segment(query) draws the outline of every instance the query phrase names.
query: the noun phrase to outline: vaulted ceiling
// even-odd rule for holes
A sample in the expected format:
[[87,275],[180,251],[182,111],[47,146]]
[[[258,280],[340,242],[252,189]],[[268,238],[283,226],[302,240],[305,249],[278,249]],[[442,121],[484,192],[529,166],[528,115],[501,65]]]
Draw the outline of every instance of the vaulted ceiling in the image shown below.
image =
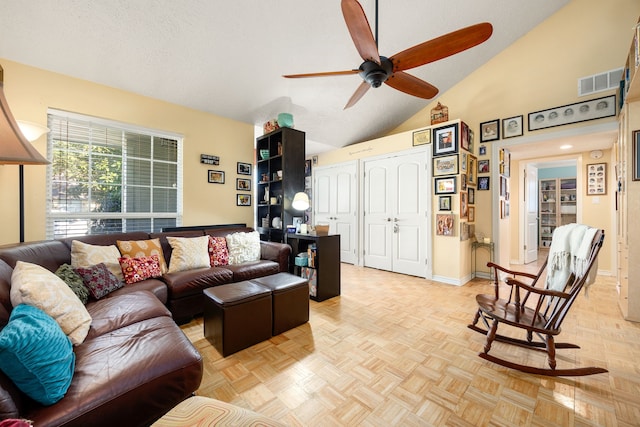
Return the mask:
[[[342,109],[362,80],[358,75],[303,79],[284,79],[283,74],[357,69],[361,62],[345,24],[339,0],[184,0],[112,0],[108,1],[60,0],[0,0],[0,57],[29,65],[121,89],[244,122],[260,125],[280,112],[293,113],[296,128],[307,132],[307,152],[311,154],[381,136],[423,109],[429,101],[401,93],[386,85],[370,90],[352,109]],[[491,22],[494,33],[487,42],[451,57],[413,69],[410,73],[431,83],[444,92],[566,4],[570,0],[445,0],[379,0],[378,39],[380,54],[389,56],[422,42],[476,23]],[[360,0],[371,26],[375,28],[375,0]]]

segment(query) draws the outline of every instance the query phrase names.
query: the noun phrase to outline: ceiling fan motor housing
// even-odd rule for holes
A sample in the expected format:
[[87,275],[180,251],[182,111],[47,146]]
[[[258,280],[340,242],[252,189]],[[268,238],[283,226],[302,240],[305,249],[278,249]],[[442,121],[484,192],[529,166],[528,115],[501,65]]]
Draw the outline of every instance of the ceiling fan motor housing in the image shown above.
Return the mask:
[[362,63],[359,68],[360,72],[359,75],[374,88],[380,87],[389,77],[393,71],[393,63],[386,57],[380,55],[380,64],[369,60]]

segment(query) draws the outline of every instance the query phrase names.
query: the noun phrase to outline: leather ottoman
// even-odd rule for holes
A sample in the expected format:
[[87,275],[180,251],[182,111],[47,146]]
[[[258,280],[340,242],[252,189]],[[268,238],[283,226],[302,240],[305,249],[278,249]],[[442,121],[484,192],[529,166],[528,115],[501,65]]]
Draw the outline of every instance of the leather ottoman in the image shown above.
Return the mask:
[[274,336],[305,323],[309,321],[309,294],[308,281],[298,276],[284,272],[250,280],[253,282],[270,289],[272,293],[272,308],[273,325],[272,334]]
[[208,288],[203,291],[205,296],[204,311],[204,335],[211,343],[224,357],[263,341],[271,338],[272,322],[272,298],[270,289],[249,281],[244,281],[235,283]]

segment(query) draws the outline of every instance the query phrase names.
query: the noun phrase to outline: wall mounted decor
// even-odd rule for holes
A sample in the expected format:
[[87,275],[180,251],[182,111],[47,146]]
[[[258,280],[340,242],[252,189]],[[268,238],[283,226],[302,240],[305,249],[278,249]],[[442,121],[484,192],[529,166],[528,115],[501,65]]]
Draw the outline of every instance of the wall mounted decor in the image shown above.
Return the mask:
[[480,142],[482,143],[497,140],[501,139],[500,138],[499,119],[495,119],[487,122],[480,123]]
[[237,194],[237,206],[251,206],[251,195],[249,194]]
[[475,203],[475,189],[473,188],[468,188],[468,201],[469,205],[474,205]]
[[461,127],[460,136],[460,147],[468,151],[471,151],[470,146],[470,135],[469,128],[467,124],[463,122],[461,122],[460,127]]
[[461,192],[460,195],[460,219],[467,219],[468,215],[468,204],[467,193],[465,192]]
[[528,114],[528,130],[530,131],[574,123],[592,120],[616,115],[616,109],[615,94],[609,96],[595,99],[533,112]]
[[489,159],[486,159],[482,160],[478,160],[478,172],[479,174],[486,173],[490,173],[490,161]]
[[502,130],[503,138],[508,138],[515,137],[523,135],[523,114],[518,116],[511,117],[502,120]]
[[251,175],[252,173],[252,165],[248,163],[237,162],[237,173],[241,175]]
[[439,196],[439,210],[442,211],[451,211],[451,196]]
[[208,183],[224,184],[225,182],[225,172],[223,171],[212,170],[208,170]]
[[446,177],[434,178],[435,194],[456,194],[456,177],[454,176],[452,177]]
[[466,222],[460,222],[460,240],[463,241],[469,240],[470,235],[469,232],[469,224]]
[[467,181],[468,185],[473,186],[477,185],[477,158],[471,154],[467,156],[468,165],[467,163]]
[[413,134],[413,146],[417,146],[431,143],[431,129],[422,129],[424,130],[414,131]]
[[490,190],[490,177],[488,176],[482,176],[478,178],[478,190],[481,191],[485,191]]
[[471,206],[469,206],[468,209],[468,221],[471,222],[475,222],[475,207]]
[[437,157],[433,157],[433,176],[456,175],[459,171],[459,165],[458,154],[453,155]]
[[480,146],[479,149],[479,155],[483,156],[487,154],[487,147],[485,146]]
[[209,155],[205,154],[201,154],[200,159],[200,163],[204,164],[213,165],[219,165],[219,157],[217,156]]
[[607,184],[606,171],[607,163],[599,163],[595,164],[587,164],[587,196],[598,195],[605,195],[607,191],[606,182]]
[[448,107],[443,106],[439,101],[436,106],[431,110],[430,120],[432,125],[435,124],[445,122],[449,120]]
[[458,123],[433,129],[433,157],[438,156],[457,153],[458,151]]
[[249,179],[241,178],[237,178],[236,181],[236,189],[239,190],[246,191],[250,191],[251,189],[251,180]]
[[446,236],[454,236],[454,214],[436,214],[436,234]]

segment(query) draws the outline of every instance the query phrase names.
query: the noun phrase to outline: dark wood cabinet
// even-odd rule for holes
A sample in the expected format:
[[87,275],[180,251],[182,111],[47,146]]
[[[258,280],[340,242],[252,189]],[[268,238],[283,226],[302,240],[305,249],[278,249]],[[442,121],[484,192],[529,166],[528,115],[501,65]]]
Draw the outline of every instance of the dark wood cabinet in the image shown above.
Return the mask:
[[[341,282],[340,277],[341,273],[340,254],[340,235],[315,236],[311,235],[295,234],[287,234],[287,242],[292,248],[290,263],[290,269],[296,274],[300,275],[309,279],[310,285],[310,298],[316,301],[322,301],[340,295],[341,289]],[[309,265],[305,267],[296,267],[294,262],[296,255],[302,252],[306,252],[310,254],[309,261]]]
[[[305,152],[305,133],[291,128],[282,128],[257,138],[256,142],[257,156],[257,193],[256,224],[262,240],[283,242],[286,226],[293,223],[293,217],[303,214],[293,209],[291,204],[295,194],[304,190]],[[274,223],[274,218],[280,219]]]

